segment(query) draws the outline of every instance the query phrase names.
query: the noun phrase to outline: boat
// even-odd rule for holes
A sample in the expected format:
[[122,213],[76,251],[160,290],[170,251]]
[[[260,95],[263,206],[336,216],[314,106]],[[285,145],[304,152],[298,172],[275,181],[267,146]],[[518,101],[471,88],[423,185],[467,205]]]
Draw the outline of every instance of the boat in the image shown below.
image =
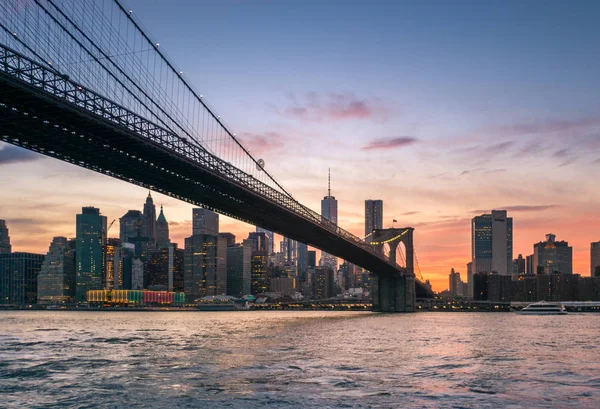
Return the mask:
[[567,313],[563,304],[554,302],[536,302],[525,307],[518,313],[525,315],[563,315]]

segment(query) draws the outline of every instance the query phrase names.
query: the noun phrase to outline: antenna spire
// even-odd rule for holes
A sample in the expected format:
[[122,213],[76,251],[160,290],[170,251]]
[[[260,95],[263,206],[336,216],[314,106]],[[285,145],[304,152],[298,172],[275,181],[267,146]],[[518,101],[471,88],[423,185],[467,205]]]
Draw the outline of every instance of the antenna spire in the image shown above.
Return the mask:
[[330,167],[328,170],[328,196],[331,196],[331,190],[330,185],[331,185],[330,181],[331,183],[330,176]]

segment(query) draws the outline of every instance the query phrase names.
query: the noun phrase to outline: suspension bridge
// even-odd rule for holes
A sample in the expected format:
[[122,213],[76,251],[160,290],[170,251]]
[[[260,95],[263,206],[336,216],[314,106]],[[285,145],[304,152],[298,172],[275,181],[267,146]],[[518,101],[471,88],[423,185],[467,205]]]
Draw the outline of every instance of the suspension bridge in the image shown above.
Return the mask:
[[1,0],[0,5],[0,140],[171,196],[175,198],[275,232],[320,249],[373,272],[374,276],[374,309],[384,311],[415,311],[415,297],[432,296],[429,288],[414,275],[412,229],[398,238],[406,245],[406,258],[402,266],[396,262],[395,251],[385,254],[381,247],[369,244],[298,202],[265,167],[263,161],[251,155],[231,129],[168,57],[157,41],[153,39],[129,10],[119,0]]

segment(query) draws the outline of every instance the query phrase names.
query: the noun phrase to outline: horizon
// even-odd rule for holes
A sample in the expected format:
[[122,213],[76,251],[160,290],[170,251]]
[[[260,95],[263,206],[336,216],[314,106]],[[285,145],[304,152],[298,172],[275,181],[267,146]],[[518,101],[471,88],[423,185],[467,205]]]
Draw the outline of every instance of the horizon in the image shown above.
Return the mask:
[[[303,2],[300,8],[269,2],[180,2],[181,8],[166,2],[151,4],[139,0],[126,2],[135,15],[224,118],[255,158],[265,159],[267,169],[301,202],[317,212],[327,191],[327,168],[332,169],[332,194],[339,202],[339,226],[362,238],[364,230],[364,199],[381,199],[384,203],[384,228],[396,218],[396,226],[415,228],[415,246],[424,278],[430,280],[435,291],[445,290],[452,267],[466,280],[466,264],[471,260],[471,218],[494,209],[506,210],[513,219],[514,258],[531,254],[534,245],[551,232],[573,247],[573,271],[584,276],[590,275],[590,243],[600,240],[600,197],[595,176],[600,166],[600,82],[597,77],[600,58],[594,51],[600,44],[594,17],[600,6],[592,1],[566,5],[562,2],[486,4],[468,1],[415,4],[382,1],[377,7],[351,2]],[[53,236],[75,236],[75,216],[84,205],[98,207],[109,223],[131,209],[142,209],[146,189],[0,142],[0,178],[3,188],[0,218],[7,220],[14,250],[45,254]],[[191,230],[191,205],[153,192],[156,206],[164,205],[173,240],[181,245]],[[255,227],[221,216],[220,229],[244,238]]]

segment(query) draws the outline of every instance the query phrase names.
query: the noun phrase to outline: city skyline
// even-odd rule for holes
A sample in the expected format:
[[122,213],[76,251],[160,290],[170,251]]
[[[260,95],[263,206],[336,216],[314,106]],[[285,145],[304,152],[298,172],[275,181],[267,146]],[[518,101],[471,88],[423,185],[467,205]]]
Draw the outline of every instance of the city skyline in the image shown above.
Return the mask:
[[[250,12],[247,6],[229,2],[203,6],[203,15],[210,24],[195,24],[188,15],[195,5],[172,9],[168,3],[149,4],[129,0],[128,5],[232,127],[254,155],[265,159],[266,166],[299,201],[316,211],[324,191],[322,179],[329,166],[335,172],[340,226],[361,237],[363,230],[362,202],[369,197],[381,198],[386,203],[384,228],[397,218],[398,225],[415,227],[415,244],[422,270],[437,291],[445,288],[448,268],[463,272],[470,257],[470,218],[495,209],[506,209],[514,218],[514,254],[530,254],[532,245],[552,231],[573,245],[574,272],[589,272],[589,243],[599,240],[600,214],[594,172],[600,165],[598,154],[599,108],[598,57],[586,50],[598,48],[600,41],[589,6],[546,2],[542,18],[535,4],[477,7],[465,1],[433,11],[418,4],[399,5],[391,3],[379,10],[310,3],[291,20],[289,10],[277,5],[257,4],[258,12]],[[0,151],[0,179],[3,185],[2,218],[8,220],[14,251],[33,251],[43,253],[54,236],[75,236],[71,217],[83,206],[98,206],[110,221],[137,207],[143,189],[2,143]],[[165,205],[174,241],[182,245],[190,220],[189,205],[155,194],[156,203]],[[222,217],[223,228],[241,237],[254,228]],[[426,18],[440,23],[423,28],[417,22]],[[218,43],[199,41],[209,34],[221,39]],[[240,19],[250,28],[264,27],[241,33]],[[275,52],[282,57],[275,61],[268,57]],[[325,18],[342,12],[343,19]],[[373,30],[385,26],[384,34]],[[361,26],[360,33],[348,29]],[[391,47],[399,53],[386,52]]]

